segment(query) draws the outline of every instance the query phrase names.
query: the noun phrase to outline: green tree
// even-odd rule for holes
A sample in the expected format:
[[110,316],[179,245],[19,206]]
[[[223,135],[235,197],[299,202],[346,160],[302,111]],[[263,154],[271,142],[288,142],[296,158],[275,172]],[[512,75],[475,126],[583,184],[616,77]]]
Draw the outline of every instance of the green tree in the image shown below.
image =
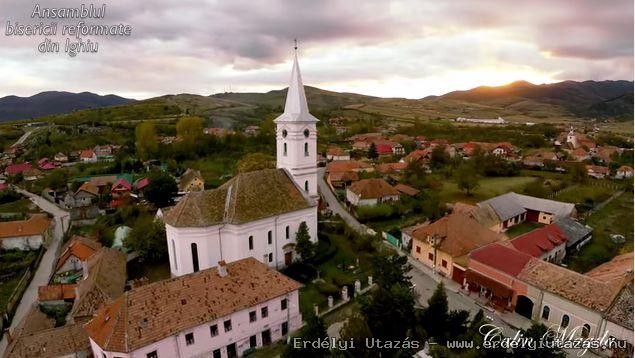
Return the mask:
[[[563,358],[567,356],[565,352],[556,347],[551,348],[553,344],[541,346],[539,349],[521,348],[515,349],[513,353],[513,357],[518,358]],[[553,334],[547,334],[548,329],[543,323],[533,323],[531,327],[523,331],[523,337],[532,339],[536,342],[544,341],[553,342],[555,338]]]
[[296,233],[296,251],[300,256],[303,261],[311,260],[314,256],[316,251],[316,246],[309,240],[311,239],[306,222],[303,221],[299,226],[298,230]]
[[437,169],[449,163],[450,163],[450,156],[446,151],[446,147],[442,145],[439,145],[434,148],[430,154],[430,163],[431,167]]
[[196,144],[199,139],[203,136],[203,122],[200,117],[190,116],[180,118],[176,125],[177,135],[184,143],[188,145],[192,145]]
[[144,198],[157,207],[162,208],[173,204],[174,198],[178,191],[178,187],[174,179],[168,174],[161,172],[153,172],[148,177],[150,182],[143,190]]
[[168,254],[167,249],[165,228],[162,222],[156,220],[152,215],[141,215],[135,222],[134,226],[125,240],[124,245],[125,247],[137,252],[141,257],[150,262],[161,262],[167,258]]
[[[311,310],[308,316],[305,316],[305,320],[306,324],[299,334],[298,338],[300,342],[312,342],[327,339],[328,337],[325,323],[322,318],[318,316]],[[293,339],[292,342],[286,346],[282,356],[284,358],[314,358],[329,357],[330,355],[328,349],[321,348],[317,348],[307,345],[307,347],[294,348]]]
[[143,122],[137,125],[135,129],[135,144],[138,156],[142,160],[147,160],[152,158],[152,156],[156,154],[158,149],[158,141],[155,126],[153,122],[146,121],[148,122]]
[[244,156],[238,161],[237,166],[237,171],[240,173],[255,171],[264,169],[268,169],[275,168],[275,160],[272,156],[262,153],[251,153]]
[[370,159],[375,160],[379,157],[376,146],[374,142],[372,142],[369,147],[367,154],[367,157]]
[[584,164],[582,163],[573,163],[567,168],[568,172],[568,176],[572,183],[581,184],[585,183],[588,179],[588,173]]
[[465,191],[468,196],[472,195],[474,190],[479,187],[479,178],[472,167],[466,164],[460,165],[455,174],[455,178],[457,183],[458,188]]
[[440,282],[432,295],[428,301],[428,306],[424,311],[422,317],[422,323],[425,330],[429,336],[436,339],[437,343],[441,343],[446,336],[447,330],[448,329],[447,324],[449,317],[447,296],[443,282]]
[[352,357],[379,357],[379,353],[371,349],[366,347],[366,339],[373,338],[370,328],[364,316],[358,313],[356,313],[349,317],[343,326],[340,330],[340,336],[342,340],[353,340],[355,343],[355,348],[345,351],[346,355]]
[[410,283],[411,276],[408,276],[408,272],[410,271],[411,267],[407,260],[407,257],[395,254],[391,255],[379,255],[372,258],[373,268],[373,276],[374,282],[381,287],[387,289],[396,284],[408,287]]

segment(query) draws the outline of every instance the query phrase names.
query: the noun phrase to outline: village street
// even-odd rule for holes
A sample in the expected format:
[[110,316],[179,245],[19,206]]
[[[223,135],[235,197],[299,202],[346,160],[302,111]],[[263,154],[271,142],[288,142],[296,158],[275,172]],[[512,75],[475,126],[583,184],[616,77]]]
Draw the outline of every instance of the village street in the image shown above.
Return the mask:
[[[50,240],[47,244],[46,251],[38,267],[36,272],[21,299],[9,328],[9,332],[13,332],[15,328],[22,320],[37,301],[38,297],[38,286],[47,285],[51,276],[64,234],[68,231],[70,224],[70,214],[60,208],[56,205],[37,195],[16,187],[16,191],[30,199],[34,204],[54,217],[54,221]],[[0,354],[3,355],[7,345],[7,334],[5,334],[0,342]]]

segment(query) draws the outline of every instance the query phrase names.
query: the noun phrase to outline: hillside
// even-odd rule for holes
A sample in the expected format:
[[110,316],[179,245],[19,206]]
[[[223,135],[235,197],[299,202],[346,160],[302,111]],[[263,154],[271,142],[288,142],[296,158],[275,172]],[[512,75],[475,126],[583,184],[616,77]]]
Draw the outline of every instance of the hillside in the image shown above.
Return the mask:
[[49,91],[39,93],[29,97],[7,96],[0,99],[0,121],[16,120],[23,119],[30,119],[54,114],[71,112],[72,111],[83,109],[105,107],[119,105],[131,102],[133,100],[113,95],[107,95],[103,96],[88,92],[77,93]]
[[[632,117],[633,113],[632,95],[633,91],[633,81],[586,81],[582,82],[566,81],[557,83],[536,85],[525,81],[519,81],[504,86],[492,87],[484,86],[465,91],[454,91],[437,98],[458,100],[506,109],[521,111],[533,108],[552,109],[563,109],[572,115],[586,117],[615,118],[619,119]],[[628,98],[630,93],[630,105],[622,100],[620,105],[613,103],[602,104],[621,97]]]

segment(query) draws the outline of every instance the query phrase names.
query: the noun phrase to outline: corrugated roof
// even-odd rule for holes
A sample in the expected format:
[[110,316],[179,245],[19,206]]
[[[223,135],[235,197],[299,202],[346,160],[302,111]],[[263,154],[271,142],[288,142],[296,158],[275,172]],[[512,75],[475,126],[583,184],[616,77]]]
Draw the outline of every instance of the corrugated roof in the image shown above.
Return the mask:
[[566,246],[570,247],[575,245],[587,237],[592,233],[592,228],[586,226],[580,223],[569,217],[563,217],[558,219],[555,223],[565,234],[568,238]]
[[567,237],[563,231],[559,227],[554,224],[550,224],[550,225],[540,228],[531,231],[516,238],[511,241],[511,244],[518,250],[534,257],[540,257],[544,254],[563,244],[567,241]]
[[227,275],[223,277],[219,275],[216,267],[135,288],[127,292],[111,304],[100,310],[94,318],[85,327],[90,337],[104,350],[127,353],[183,331],[228,315],[232,313],[284,295],[299,289],[301,284],[270,268],[266,265],[250,257],[227,264]]
[[527,210],[539,211],[549,213],[554,215],[558,218],[570,216],[574,213],[575,208],[574,204],[545,199],[510,192],[478,203],[478,206],[482,207],[488,205],[494,210],[501,221],[505,221],[521,214]]

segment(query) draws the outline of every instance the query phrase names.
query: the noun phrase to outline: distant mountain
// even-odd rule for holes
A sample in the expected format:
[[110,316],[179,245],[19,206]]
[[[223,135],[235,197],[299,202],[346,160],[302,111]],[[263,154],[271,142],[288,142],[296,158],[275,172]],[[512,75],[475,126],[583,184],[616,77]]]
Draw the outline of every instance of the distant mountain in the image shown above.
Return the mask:
[[633,114],[633,81],[586,81],[582,82],[566,81],[557,83],[536,85],[525,81],[517,81],[504,86],[492,87],[483,86],[465,91],[455,91],[436,98],[457,100],[504,108],[539,106],[550,106],[559,107],[577,116],[588,117],[600,117],[631,118]]
[[[311,109],[322,110],[330,110],[351,105],[367,103],[380,98],[371,96],[352,93],[329,91],[309,86],[305,86],[305,91],[308,103]],[[287,88],[279,90],[274,90],[264,93],[221,93],[212,95],[213,98],[221,99],[254,105],[283,106],[286,96]]]
[[113,95],[107,95],[103,96],[88,92],[77,93],[49,91],[39,93],[35,95],[28,97],[8,96],[0,98],[0,121],[28,119],[54,114],[71,112],[76,110],[103,107],[125,104],[134,101],[133,100]]

